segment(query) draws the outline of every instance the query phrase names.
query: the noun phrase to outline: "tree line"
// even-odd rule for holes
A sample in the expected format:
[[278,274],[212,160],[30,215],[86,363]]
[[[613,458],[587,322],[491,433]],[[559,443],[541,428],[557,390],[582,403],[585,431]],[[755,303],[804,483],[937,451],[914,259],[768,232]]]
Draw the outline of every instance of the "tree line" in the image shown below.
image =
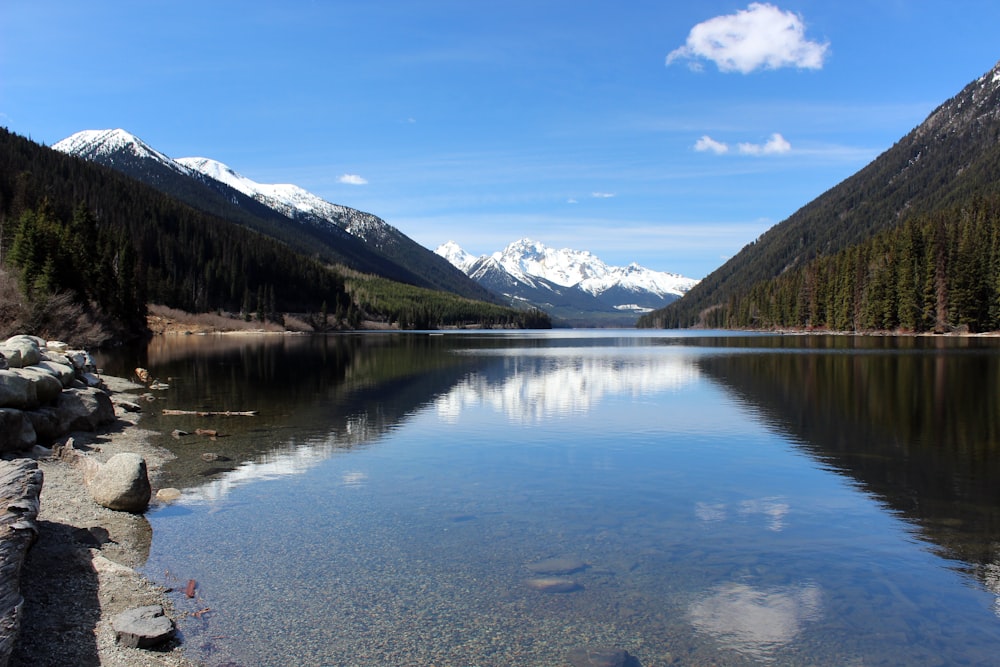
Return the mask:
[[[1000,330],[1000,197],[975,197],[965,206],[908,218],[903,224],[836,253],[819,257],[769,280],[758,282],[744,291],[730,295],[727,301],[702,311],[700,325],[711,328],[785,328],[851,331],[949,332],[956,331],[982,332]],[[652,326],[677,326],[666,318],[653,322]]]

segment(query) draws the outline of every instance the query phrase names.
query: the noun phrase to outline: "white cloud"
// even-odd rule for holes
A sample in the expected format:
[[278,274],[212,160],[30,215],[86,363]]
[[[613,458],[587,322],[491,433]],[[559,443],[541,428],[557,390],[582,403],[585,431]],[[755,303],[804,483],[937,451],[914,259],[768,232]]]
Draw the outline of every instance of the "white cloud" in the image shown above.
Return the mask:
[[369,182],[364,178],[355,174],[344,174],[338,178],[338,182],[343,184],[356,185],[365,185]]
[[717,141],[706,135],[703,135],[695,144],[694,149],[699,152],[712,152],[718,155],[728,152],[729,148],[728,144]]
[[595,198],[612,198],[616,196],[614,193],[600,192],[594,192],[590,195]]
[[667,66],[680,59],[689,59],[693,69],[701,70],[700,58],[713,61],[722,72],[738,72],[746,74],[758,69],[778,69],[784,67],[794,67],[806,69],[821,69],[830,44],[806,40],[803,19],[796,13],[783,11],[770,3],[750,3],[748,8],[729,15],[718,16],[698,24],[692,28],[684,45],[671,52],[666,59]]
[[787,153],[791,151],[791,145],[780,133],[774,133],[767,142],[763,144],[741,143],[738,146],[740,153],[750,155],[774,155]]
[[578,202],[578,200],[574,198],[571,198],[567,200],[568,205],[569,204],[577,204]]

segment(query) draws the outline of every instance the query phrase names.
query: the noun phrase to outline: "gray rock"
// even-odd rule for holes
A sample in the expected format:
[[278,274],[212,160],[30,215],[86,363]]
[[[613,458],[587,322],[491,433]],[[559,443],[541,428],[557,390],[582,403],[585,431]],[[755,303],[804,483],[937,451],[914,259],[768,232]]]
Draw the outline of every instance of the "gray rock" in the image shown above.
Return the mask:
[[121,408],[124,412],[137,413],[141,412],[142,410],[141,406],[135,402],[129,401],[123,399],[119,399],[114,401],[117,406]]
[[571,649],[566,657],[572,667],[641,667],[640,661],[626,651],[619,649],[600,647],[582,646]]
[[46,406],[35,410],[27,411],[23,414],[30,420],[38,439],[43,442],[53,442],[65,433],[62,429],[62,419],[59,411],[56,407]]
[[41,369],[59,379],[61,383],[64,387],[69,387],[75,378],[75,370],[70,364],[49,360],[48,361],[42,360],[33,368]]
[[45,342],[45,348],[50,353],[64,355],[69,348],[68,344],[64,342],[55,340],[50,340]]
[[540,577],[527,579],[525,582],[528,587],[534,590],[546,593],[568,593],[583,590],[583,586],[577,582],[570,579],[559,577]]
[[[20,369],[15,369],[13,372],[25,378],[34,385],[34,392],[38,405],[47,405],[55,402],[63,389],[63,384],[57,377],[41,369],[37,365]],[[24,406],[26,409],[33,406]]]
[[584,570],[588,565],[578,558],[552,558],[528,564],[526,567],[530,572],[537,574],[549,574],[553,575],[568,574]]
[[160,644],[172,638],[175,632],[175,627],[173,621],[164,615],[164,610],[159,604],[134,609],[121,613],[113,619],[112,624],[116,634],[116,639],[119,644],[132,648],[149,648]]
[[44,341],[36,337],[21,335],[10,337],[0,345],[0,353],[3,353],[11,367],[18,368],[37,364],[41,359],[40,348],[44,346]]
[[20,409],[29,409],[38,405],[36,388],[29,379],[18,373],[16,369],[0,370],[0,407],[10,407]]
[[6,358],[6,356],[2,353],[0,353],[0,370],[4,370],[9,369],[10,365]]
[[26,413],[20,410],[9,408],[0,408],[0,452],[9,452],[27,450],[36,445],[37,437],[32,422],[27,418]]
[[65,356],[75,369],[81,373],[91,373],[96,372],[96,366],[91,356],[88,352],[80,350],[66,352]]
[[89,484],[91,496],[99,504],[110,509],[138,513],[145,511],[151,497],[151,490],[145,461],[140,455],[132,453],[121,453],[114,456],[97,470]]
[[58,398],[57,405],[60,411],[62,422],[62,429],[64,433],[76,430],[95,431],[98,426],[114,421],[116,417],[111,399],[105,392],[95,388],[85,388],[79,389],[71,388],[63,390]]

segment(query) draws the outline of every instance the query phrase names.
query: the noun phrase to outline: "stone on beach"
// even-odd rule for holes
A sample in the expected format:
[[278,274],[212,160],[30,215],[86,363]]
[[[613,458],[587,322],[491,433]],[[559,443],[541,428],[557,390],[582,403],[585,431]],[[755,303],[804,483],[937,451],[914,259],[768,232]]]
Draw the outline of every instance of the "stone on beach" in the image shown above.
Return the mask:
[[121,645],[132,648],[149,648],[165,642],[174,636],[175,630],[174,622],[164,615],[163,607],[159,605],[151,605],[126,611],[115,617],[112,624],[116,634],[116,639]]
[[121,453],[112,457],[97,470],[89,484],[91,496],[99,504],[110,509],[138,513],[145,511],[151,497],[151,490],[145,461],[140,455],[132,453]]

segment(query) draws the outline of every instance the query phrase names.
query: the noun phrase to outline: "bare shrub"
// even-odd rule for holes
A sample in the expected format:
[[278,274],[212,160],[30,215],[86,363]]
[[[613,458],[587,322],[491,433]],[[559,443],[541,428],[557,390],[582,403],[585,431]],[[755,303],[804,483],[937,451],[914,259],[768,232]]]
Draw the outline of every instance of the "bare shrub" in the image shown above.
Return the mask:
[[284,320],[285,329],[289,331],[309,333],[315,331],[314,327],[307,321],[297,316],[290,314],[285,314],[283,318]]
[[286,329],[280,325],[270,322],[246,321],[236,314],[202,313],[192,313],[162,305],[150,304],[149,309],[150,328],[157,333],[190,331],[195,332],[256,331],[282,332]]
[[4,267],[0,266],[0,337],[5,339],[19,333],[26,333],[23,324],[27,308],[25,299],[20,290],[16,277]]

